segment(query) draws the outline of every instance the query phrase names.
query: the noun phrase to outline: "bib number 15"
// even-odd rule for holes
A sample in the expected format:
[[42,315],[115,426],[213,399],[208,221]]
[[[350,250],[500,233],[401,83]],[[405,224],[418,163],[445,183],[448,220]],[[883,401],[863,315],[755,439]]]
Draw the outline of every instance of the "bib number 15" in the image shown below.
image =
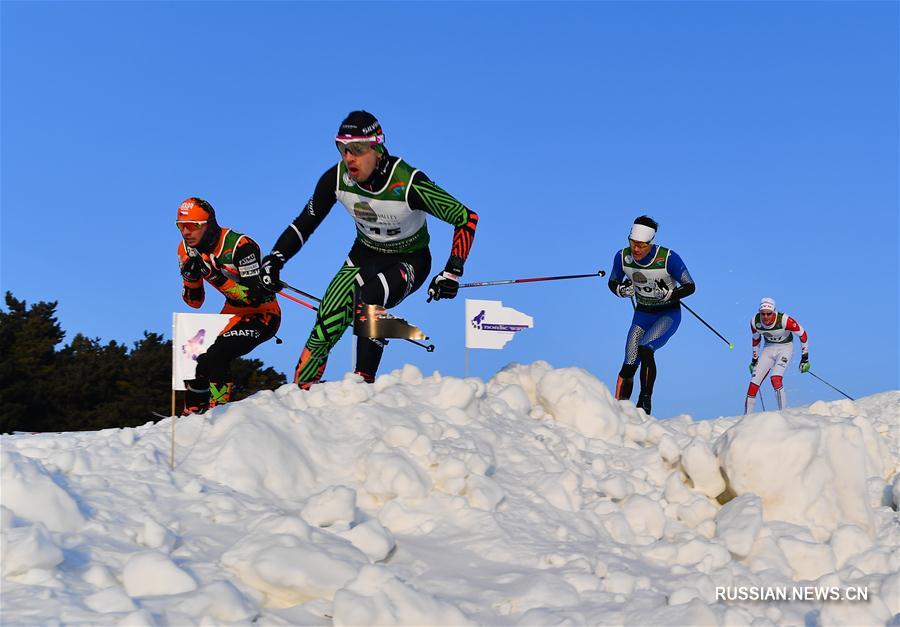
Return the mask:
[[[387,236],[394,236],[400,234],[401,230],[400,228],[387,228],[385,234]],[[374,234],[378,235],[382,234],[382,227],[368,227],[368,230]]]

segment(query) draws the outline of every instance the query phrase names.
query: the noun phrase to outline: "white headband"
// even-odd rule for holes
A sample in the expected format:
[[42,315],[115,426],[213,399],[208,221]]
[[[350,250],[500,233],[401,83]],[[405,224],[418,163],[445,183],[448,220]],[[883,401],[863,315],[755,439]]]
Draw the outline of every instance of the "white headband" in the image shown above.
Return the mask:
[[656,231],[652,228],[648,226],[640,224],[633,224],[630,232],[629,239],[639,242],[649,243],[653,241]]
[[764,297],[761,301],[759,309],[762,312],[774,312],[776,309],[776,305],[774,299],[768,297]]

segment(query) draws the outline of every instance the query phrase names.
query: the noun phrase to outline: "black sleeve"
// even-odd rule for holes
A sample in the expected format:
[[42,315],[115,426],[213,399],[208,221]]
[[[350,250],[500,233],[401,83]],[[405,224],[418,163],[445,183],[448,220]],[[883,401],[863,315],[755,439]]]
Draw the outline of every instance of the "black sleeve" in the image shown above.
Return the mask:
[[257,243],[251,238],[245,235],[239,240],[232,257],[233,263],[238,273],[237,282],[242,286],[247,288],[247,303],[254,306],[260,304],[265,297],[270,296],[262,288],[259,278],[260,272],[261,251]]
[[283,232],[279,237],[272,249],[273,254],[278,251],[286,262],[299,251],[322,221],[328,214],[336,201],[336,196],[335,192],[338,172],[338,163],[320,177],[313,194],[302,211]]
[[237,268],[239,275],[239,282],[243,284],[251,282],[255,282],[259,275],[260,267],[259,263],[261,258],[260,249],[257,243],[250,237],[243,235],[236,246],[232,257],[234,266]]

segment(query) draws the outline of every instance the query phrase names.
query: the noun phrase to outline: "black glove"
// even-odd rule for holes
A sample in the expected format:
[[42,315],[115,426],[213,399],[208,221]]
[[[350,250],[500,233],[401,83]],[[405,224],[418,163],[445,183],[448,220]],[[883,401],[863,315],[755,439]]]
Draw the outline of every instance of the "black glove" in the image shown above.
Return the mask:
[[616,289],[616,293],[619,297],[626,298],[631,298],[634,294],[634,288],[630,280],[626,280],[626,281],[618,285]]
[[463,274],[463,260],[456,256],[451,255],[443,271],[432,279],[428,289],[429,298],[426,301],[445,299],[452,299],[457,295],[459,288],[459,279]]
[[249,304],[254,307],[258,306],[269,296],[268,292],[264,290],[260,281],[255,280],[251,283],[246,285],[247,291],[246,299]]
[[181,274],[184,280],[192,283],[200,280],[202,271],[201,269],[204,265],[200,256],[190,256],[181,266]]
[[217,267],[214,266],[215,259],[214,255],[210,255],[210,263],[208,264],[201,260],[200,271],[203,277],[214,286],[220,286],[225,282],[226,278]]
[[445,270],[433,278],[428,289],[429,299],[439,300],[443,298],[448,299],[452,299],[457,295],[459,288],[458,275],[453,274]]
[[749,368],[751,375],[754,374],[756,367],[758,363],[758,358],[754,357],[749,365]]
[[262,259],[260,273],[260,282],[262,286],[267,292],[276,293],[280,291],[283,286],[280,277],[280,272],[284,265],[285,261],[283,255],[277,251],[273,251]]
[[807,353],[802,353],[799,368],[802,373],[806,373],[810,371],[809,357]]

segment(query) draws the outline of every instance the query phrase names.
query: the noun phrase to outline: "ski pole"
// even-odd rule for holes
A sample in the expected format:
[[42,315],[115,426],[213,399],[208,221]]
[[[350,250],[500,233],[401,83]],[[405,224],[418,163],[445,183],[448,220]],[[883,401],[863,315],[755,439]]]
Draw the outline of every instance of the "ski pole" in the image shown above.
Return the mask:
[[[281,281],[283,287],[313,300],[317,302],[321,302],[321,299],[313,295],[292,286],[283,281]],[[426,350],[426,352],[434,352],[435,348],[434,344],[425,344],[409,338],[401,338],[409,342],[414,344]],[[285,294],[283,291],[278,293],[282,296],[307,307],[318,312],[318,308],[295,297]]]
[[294,287],[290,285],[283,281],[281,281],[282,285],[286,288],[300,295],[311,299],[317,302],[321,302],[321,299],[311,294]]
[[428,352],[434,352],[435,348],[434,344],[425,344],[413,339],[409,338],[403,338],[407,341],[423,348]]
[[734,345],[730,342],[717,331],[695,312],[686,304],[681,300],[680,304],[716,335],[726,343],[730,349],[734,349]]
[[277,293],[283,297],[300,304],[316,312],[318,308],[313,305],[295,297],[285,293],[283,290]]
[[481,282],[476,282],[460,284],[460,288],[491,286],[507,284],[525,283],[534,282],[583,278],[601,277],[605,276],[606,272],[600,269],[597,273],[544,277],[528,278]]
[[830,387],[841,394],[845,397],[850,400],[856,400],[851,397],[839,389],[829,383],[811,371],[808,372],[814,377]]

